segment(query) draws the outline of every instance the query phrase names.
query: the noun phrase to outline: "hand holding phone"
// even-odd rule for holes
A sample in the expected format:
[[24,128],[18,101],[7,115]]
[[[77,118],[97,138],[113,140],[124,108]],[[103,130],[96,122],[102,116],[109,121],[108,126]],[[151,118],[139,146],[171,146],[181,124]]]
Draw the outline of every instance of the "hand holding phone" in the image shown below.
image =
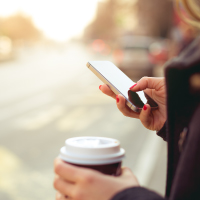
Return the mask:
[[153,109],[157,109],[158,107],[157,103],[146,94],[142,91],[136,92],[130,91],[130,87],[135,84],[131,79],[127,76],[118,68],[112,63],[108,61],[90,61],[87,63],[87,67],[101,80],[110,87],[110,88],[116,95],[120,94],[123,95],[126,100],[126,104],[134,111],[136,112],[140,112],[144,105],[144,104],[148,103],[151,107]]

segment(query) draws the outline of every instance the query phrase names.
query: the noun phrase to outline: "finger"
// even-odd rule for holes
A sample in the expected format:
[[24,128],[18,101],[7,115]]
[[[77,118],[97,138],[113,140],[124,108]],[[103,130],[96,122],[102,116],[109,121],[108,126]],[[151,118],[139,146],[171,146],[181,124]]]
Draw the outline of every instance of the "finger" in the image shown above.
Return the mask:
[[55,173],[60,176],[64,179],[69,182],[71,182],[75,183],[79,178],[81,176],[82,170],[81,168],[70,164],[65,163],[65,162],[58,158],[56,160],[55,158],[54,167]]
[[126,104],[126,100],[123,96],[119,94],[120,95],[117,95],[116,99],[116,103],[118,108],[123,114],[125,116],[135,118],[139,118],[139,113],[137,113],[131,110]]
[[62,196],[72,196],[72,195],[75,185],[71,183],[65,181],[65,180],[58,176],[55,176],[54,181],[54,188],[58,191],[59,191],[60,194],[62,194]]
[[116,98],[116,94],[110,89],[108,85],[105,84],[100,86],[99,85],[99,89],[105,94],[115,99]]
[[161,78],[148,77],[144,77],[142,78],[135,84],[131,87],[130,86],[130,90],[135,91],[139,91],[147,89],[147,88],[152,89],[159,90],[162,86],[163,88],[163,80],[165,79]]
[[140,114],[140,119],[142,123],[146,128],[151,129],[152,123],[152,119],[153,121],[151,114],[151,109],[150,105],[146,104],[145,104]]

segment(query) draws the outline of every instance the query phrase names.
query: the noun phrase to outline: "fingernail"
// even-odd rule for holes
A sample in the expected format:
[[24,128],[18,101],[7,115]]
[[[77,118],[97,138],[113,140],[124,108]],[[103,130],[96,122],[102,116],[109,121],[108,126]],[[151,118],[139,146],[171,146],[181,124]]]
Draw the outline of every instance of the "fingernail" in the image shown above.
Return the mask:
[[137,85],[137,83],[135,84],[128,89],[131,89]]
[[147,108],[147,106],[145,104],[143,108],[145,111]]
[[117,94],[116,98],[116,102],[119,103],[119,99]]
[[103,85],[100,85],[99,88],[101,91],[101,86]]

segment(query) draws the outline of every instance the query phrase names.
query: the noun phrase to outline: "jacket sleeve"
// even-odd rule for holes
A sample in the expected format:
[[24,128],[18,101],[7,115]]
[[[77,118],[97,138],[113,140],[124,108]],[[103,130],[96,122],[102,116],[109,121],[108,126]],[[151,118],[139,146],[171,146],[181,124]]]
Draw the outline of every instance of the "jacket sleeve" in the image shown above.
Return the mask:
[[167,141],[167,135],[166,131],[167,133],[166,128],[166,121],[165,123],[161,129],[157,132],[155,133],[159,136],[162,137],[164,141]]
[[129,188],[122,191],[116,194],[111,200],[166,200],[165,198],[161,196],[154,192],[142,187],[132,187],[134,188]]

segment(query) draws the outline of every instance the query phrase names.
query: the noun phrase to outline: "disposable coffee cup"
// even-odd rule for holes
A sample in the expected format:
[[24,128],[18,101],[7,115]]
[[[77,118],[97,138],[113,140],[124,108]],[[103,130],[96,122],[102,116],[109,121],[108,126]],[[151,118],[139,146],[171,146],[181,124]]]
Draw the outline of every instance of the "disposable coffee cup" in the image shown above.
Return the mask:
[[108,175],[118,176],[121,174],[121,170],[122,158],[123,160],[125,154],[125,150],[124,149],[120,147],[120,143],[118,140],[110,138],[100,137],[91,137],[85,136],[87,137],[78,137],[70,138],[65,141],[65,146],[60,149],[60,152],[59,157],[64,161],[73,165],[93,169]]

